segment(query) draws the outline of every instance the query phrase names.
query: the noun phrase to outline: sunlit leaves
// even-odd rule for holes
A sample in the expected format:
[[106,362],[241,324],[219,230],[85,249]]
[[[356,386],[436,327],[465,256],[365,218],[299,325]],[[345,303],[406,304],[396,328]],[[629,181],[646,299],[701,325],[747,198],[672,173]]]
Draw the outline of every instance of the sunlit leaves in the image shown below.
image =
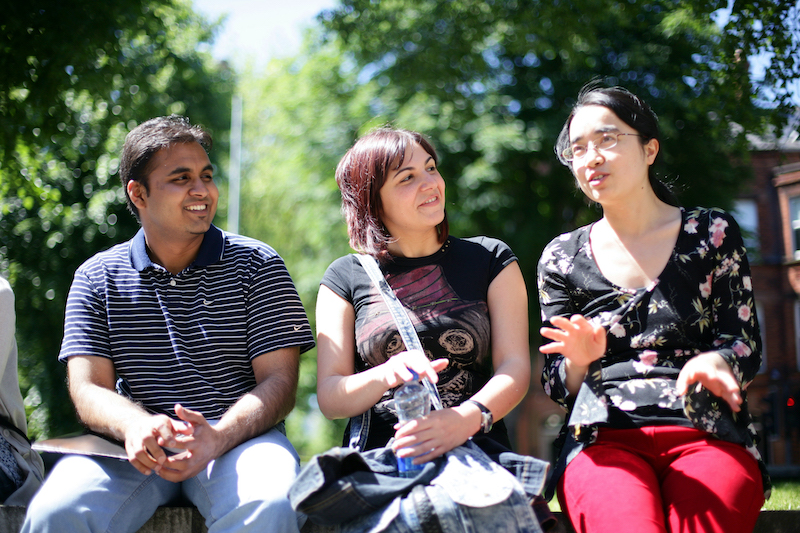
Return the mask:
[[[0,268],[11,281],[16,294],[23,388],[29,391],[33,433],[63,432],[74,425],[72,409],[65,397],[63,366],[55,361],[61,337],[64,300],[75,268],[92,254],[130,236],[138,226],[127,211],[117,173],[119,152],[127,132],[139,122],[160,114],[183,113],[212,130],[219,151],[225,154],[232,76],[225,66],[213,65],[200,43],[211,38],[213,27],[191,12],[189,1],[122,0],[111,3],[87,0],[75,3],[45,0],[32,4],[12,3],[0,29],[0,166]],[[215,151],[211,161],[219,165]]]
[[[284,259],[312,321],[319,282],[328,266],[335,258],[350,252],[344,221],[340,213],[340,197],[334,178],[334,171],[340,158],[363,130],[377,124],[372,122],[377,84],[359,84],[351,60],[334,46],[308,48],[297,58],[272,60],[263,72],[249,70],[242,75],[241,89],[244,117],[240,232],[264,241],[273,246]],[[289,433],[293,443],[304,457],[340,443],[343,426],[327,423],[319,412],[315,402],[316,384],[316,351],[302,355],[300,380],[297,406],[287,421]]]
[[429,133],[442,154],[440,168],[448,184],[448,210],[456,233],[487,233],[507,240],[518,253],[525,276],[531,279],[540,250],[552,236],[598,217],[598,211],[587,206],[567,170],[557,164],[551,148],[580,87],[593,78],[625,86],[647,99],[660,117],[664,134],[658,172],[669,181],[675,181],[684,204],[726,205],[747,177],[746,167],[734,167],[730,158],[748,153],[744,134],[760,129],[767,115],[753,104],[754,89],[749,82],[745,57],[753,50],[751,38],[769,31],[781,34],[782,54],[791,53],[798,41],[797,23],[787,24],[782,34],[777,23],[797,10],[783,0],[737,3],[727,23],[727,2],[678,0],[554,2],[515,0],[390,1],[344,0],[341,7],[322,14],[319,18],[330,31],[329,39],[336,40],[357,60],[361,80],[375,80],[383,88],[377,108],[384,118]]

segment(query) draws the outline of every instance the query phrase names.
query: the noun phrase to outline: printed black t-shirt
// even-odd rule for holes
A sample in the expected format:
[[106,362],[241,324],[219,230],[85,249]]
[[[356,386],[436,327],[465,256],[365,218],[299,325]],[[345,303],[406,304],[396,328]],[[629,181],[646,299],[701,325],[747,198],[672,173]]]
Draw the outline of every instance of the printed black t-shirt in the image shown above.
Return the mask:
[[[459,405],[480,390],[493,374],[489,313],[487,299],[489,285],[504,268],[518,259],[503,241],[485,237],[462,239],[450,237],[434,255],[421,258],[396,258],[380,267],[384,275],[411,318],[426,354],[430,360],[446,358],[451,362],[439,375],[438,390],[445,408]],[[371,281],[355,255],[348,255],[338,259],[329,266],[321,283],[354,306],[355,314],[356,373],[383,363],[391,356],[405,350],[403,341],[380,293]],[[394,434],[393,426],[397,421],[391,401],[394,390],[389,390],[373,408],[372,422],[366,448],[383,447]],[[488,435],[510,449],[505,426],[500,420]]]

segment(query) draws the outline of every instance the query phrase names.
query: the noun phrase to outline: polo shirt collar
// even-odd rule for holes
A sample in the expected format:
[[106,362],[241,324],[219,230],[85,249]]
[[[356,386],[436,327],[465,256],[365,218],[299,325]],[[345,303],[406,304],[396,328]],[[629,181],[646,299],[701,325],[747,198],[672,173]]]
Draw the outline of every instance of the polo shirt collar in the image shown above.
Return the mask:
[[[189,268],[196,266],[203,267],[211,265],[221,260],[224,249],[224,235],[222,231],[212,224],[204,236],[197,256]],[[140,229],[130,241],[130,258],[132,266],[138,271],[141,272],[148,268],[156,268],[156,266],[148,256],[144,231],[141,227]]]

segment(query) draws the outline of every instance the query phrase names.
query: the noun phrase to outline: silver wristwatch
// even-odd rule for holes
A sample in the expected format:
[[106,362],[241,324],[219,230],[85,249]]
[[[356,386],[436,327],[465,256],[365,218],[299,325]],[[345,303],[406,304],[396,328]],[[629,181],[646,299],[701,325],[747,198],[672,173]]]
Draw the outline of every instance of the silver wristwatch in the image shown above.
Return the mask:
[[481,413],[481,424],[480,426],[483,433],[487,433],[492,430],[493,422],[493,416],[491,412],[487,407],[480,403],[474,400],[470,399],[464,403],[471,403],[475,405],[480,409]]

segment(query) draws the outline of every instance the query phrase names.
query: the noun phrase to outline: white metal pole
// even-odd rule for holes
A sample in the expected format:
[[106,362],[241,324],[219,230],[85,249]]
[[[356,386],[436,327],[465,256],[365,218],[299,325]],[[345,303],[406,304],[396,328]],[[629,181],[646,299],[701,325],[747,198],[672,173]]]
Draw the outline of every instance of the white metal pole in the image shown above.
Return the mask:
[[229,176],[228,222],[228,231],[232,233],[239,233],[240,190],[241,172],[240,168],[241,162],[242,118],[242,98],[238,95],[234,95],[232,99],[232,116],[231,120]]

